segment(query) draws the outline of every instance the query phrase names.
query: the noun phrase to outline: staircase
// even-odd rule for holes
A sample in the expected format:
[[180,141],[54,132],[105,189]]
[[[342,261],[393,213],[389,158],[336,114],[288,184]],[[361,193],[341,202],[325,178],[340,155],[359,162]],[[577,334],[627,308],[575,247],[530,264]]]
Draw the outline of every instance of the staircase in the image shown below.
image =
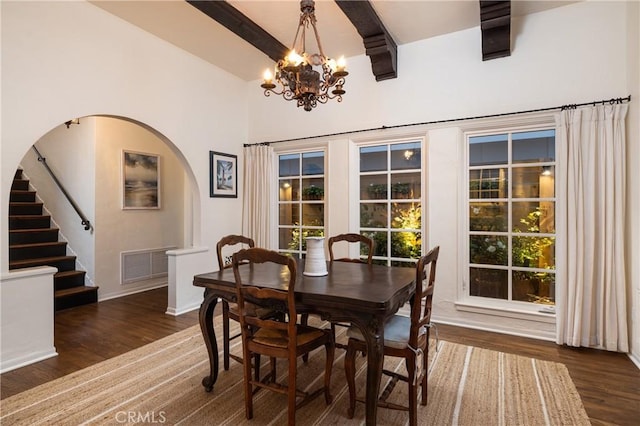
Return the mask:
[[51,227],[51,217],[43,214],[43,204],[36,201],[36,192],[29,190],[29,181],[23,178],[21,169],[17,169],[10,192],[9,209],[9,269],[16,269],[40,266],[50,266],[55,267],[59,270],[54,276],[54,305],[56,311],[90,303],[96,303],[98,287],[84,286],[86,272],[75,269],[76,257],[67,255],[66,250],[67,242],[58,241],[58,229]]

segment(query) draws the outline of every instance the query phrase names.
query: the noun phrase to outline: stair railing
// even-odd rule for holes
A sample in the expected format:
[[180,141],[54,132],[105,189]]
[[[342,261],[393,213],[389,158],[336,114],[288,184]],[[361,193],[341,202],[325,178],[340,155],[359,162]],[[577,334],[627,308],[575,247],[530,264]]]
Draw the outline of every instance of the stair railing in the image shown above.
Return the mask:
[[81,223],[84,227],[85,230],[91,230],[92,226],[90,222],[73,199],[68,193],[62,184],[50,168],[46,162],[46,158],[42,156],[34,144],[32,147],[36,153],[38,157],[38,161],[41,162],[53,180],[72,206],[81,219]]

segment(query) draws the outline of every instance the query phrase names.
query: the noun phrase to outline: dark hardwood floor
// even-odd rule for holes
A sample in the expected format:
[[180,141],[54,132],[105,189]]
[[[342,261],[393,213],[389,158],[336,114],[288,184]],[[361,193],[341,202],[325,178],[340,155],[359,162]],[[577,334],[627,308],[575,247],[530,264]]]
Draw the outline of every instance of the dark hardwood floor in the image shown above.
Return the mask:
[[[121,298],[57,312],[55,319],[55,344],[59,356],[0,375],[2,399],[96,363],[123,353],[198,323],[198,313],[195,311],[176,317],[165,314],[167,295],[167,289],[163,288]],[[640,425],[640,370],[623,354],[587,349],[575,349],[559,346],[554,343],[451,326],[441,324],[437,327],[440,338],[449,341],[563,363],[568,369],[581,397],[593,425]]]

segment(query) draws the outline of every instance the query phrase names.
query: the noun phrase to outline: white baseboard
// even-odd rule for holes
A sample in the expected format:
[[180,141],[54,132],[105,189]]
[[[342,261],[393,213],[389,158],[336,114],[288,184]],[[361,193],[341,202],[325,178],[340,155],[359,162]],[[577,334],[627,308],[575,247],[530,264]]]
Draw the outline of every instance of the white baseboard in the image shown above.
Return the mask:
[[127,290],[109,294],[105,296],[100,296],[98,302],[106,301],[107,300],[114,299],[135,294],[143,292],[168,286],[166,279],[167,278],[163,278],[160,283],[152,285],[145,287]]
[[32,353],[30,353],[26,356],[16,358],[7,360],[4,359],[0,361],[0,373],[4,373],[13,370],[53,357],[58,356],[58,354],[53,346],[50,350]]
[[174,308],[168,308],[166,312],[165,313],[169,315],[176,316],[189,312],[199,309],[201,305],[201,302],[187,306],[179,310],[177,310]]

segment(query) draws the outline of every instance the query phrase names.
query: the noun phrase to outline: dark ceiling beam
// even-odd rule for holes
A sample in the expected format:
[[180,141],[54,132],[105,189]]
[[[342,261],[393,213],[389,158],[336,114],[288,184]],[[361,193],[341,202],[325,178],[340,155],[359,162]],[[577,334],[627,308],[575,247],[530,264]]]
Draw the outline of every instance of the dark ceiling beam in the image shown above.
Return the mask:
[[376,81],[397,78],[397,46],[395,42],[376,13],[369,1],[335,0],[337,4],[356,28],[363,40],[366,54],[370,57],[372,69]]
[[201,1],[185,0],[190,4],[204,13],[261,51],[276,62],[287,55],[289,49],[270,34],[250,19],[233,7],[224,1]]
[[480,0],[480,15],[482,39],[482,51],[483,61],[508,56],[511,54],[511,1],[488,1]]

